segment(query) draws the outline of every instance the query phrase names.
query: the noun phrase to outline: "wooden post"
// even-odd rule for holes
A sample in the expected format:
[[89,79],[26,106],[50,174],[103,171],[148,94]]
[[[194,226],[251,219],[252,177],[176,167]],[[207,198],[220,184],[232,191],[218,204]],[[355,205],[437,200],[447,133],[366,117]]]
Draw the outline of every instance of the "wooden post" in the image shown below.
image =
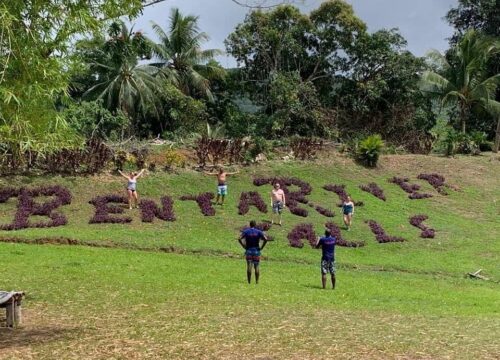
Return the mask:
[[14,309],[14,322],[16,327],[21,325],[22,321],[22,310],[21,301],[19,300],[16,304],[15,308]]
[[14,315],[15,311],[15,300],[13,297],[10,302],[10,303],[7,304],[6,309],[6,323],[7,327],[14,327],[15,323]]

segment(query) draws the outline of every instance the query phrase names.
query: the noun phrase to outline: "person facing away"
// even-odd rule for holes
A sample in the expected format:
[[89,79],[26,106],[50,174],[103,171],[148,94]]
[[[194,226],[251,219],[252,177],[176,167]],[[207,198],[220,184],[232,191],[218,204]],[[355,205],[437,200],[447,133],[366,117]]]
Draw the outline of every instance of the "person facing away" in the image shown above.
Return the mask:
[[354,204],[350,196],[347,196],[347,198],[342,204],[342,206],[343,220],[347,230],[349,231],[351,227],[352,223],[352,220],[354,212]]
[[226,180],[227,176],[236,174],[239,172],[235,172],[229,173],[224,171],[223,167],[220,167],[218,172],[214,173],[204,172],[204,174],[209,175],[213,175],[217,176],[217,190],[216,205],[219,205],[218,204],[222,206],[224,203],[225,197],[227,194],[227,185]]
[[145,169],[142,169],[139,173],[133,172],[131,172],[129,176],[125,174],[120,170],[118,170],[119,174],[123,176],[123,177],[127,179],[127,184],[126,189],[128,197],[129,209],[132,209],[132,205],[134,202],[137,209],[138,205],[138,195],[136,186],[137,184],[137,178],[138,178],[144,173]]
[[281,227],[282,223],[282,213],[284,208],[286,204],[285,195],[284,191],[280,187],[280,183],[275,183],[272,191],[271,192],[271,201],[272,211],[273,215],[272,216],[271,223],[274,224],[276,217],[280,218],[278,223]]
[[335,277],[335,253],[336,237],[332,236],[330,230],[326,229],[324,237],[319,237],[317,241],[316,248],[320,248],[321,246],[322,252],[321,263],[322,285],[323,289],[327,288],[326,287],[326,277],[329,272],[331,276],[332,289],[335,289],[336,278]]
[[253,219],[250,223],[250,227],[242,231],[240,236],[238,240],[240,244],[245,250],[245,254],[247,265],[247,280],[250,285],[251,281],[252,273],[252,267],[255,273],[255,283],[258,284],[260,272],[259,268],[261,252],[264,248],[268,240],[264,232],[256,228],[256,223]]

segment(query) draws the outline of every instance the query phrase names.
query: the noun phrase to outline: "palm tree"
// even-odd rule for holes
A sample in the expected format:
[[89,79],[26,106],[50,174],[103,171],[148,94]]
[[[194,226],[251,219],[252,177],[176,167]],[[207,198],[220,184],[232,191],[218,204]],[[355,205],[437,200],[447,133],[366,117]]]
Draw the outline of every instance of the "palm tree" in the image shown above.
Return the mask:
[[216,56],[222,54],[221,50],[214,49],[202,50],[200,45],[209,40],[208,35],[200,30],[197,24],[199,17],[191,16],[183,16],[178,9],[172,9],[169,19],[169,24],[168,33],[163,30],[157,23],[152,22],[153,29],[159,38],[160,43],[151,45],[154,54],[161,62],[152,65],[160,67],[162,71],[169,70],[173,72],[178,80],[178,87],[185,94],[191,96],[202,96],[212,100],[213,98],[210,88],[210,80],[223,77],[225,73],[224,69],[210,61]]
[[169,72],[160,72],[158,68],[150,65],[139,65],[139,58],[146,57],[144,44],[147,39],[140,33],[135,33],[127,28],[125,24],[115,24],[111,25],[110,32],[111,38],[99,49],[94,50],[93,60],[90,65],[93,75],[97,78],[96,83],[85,92],[83,96],[93,98],[102,99],[106,107],[111,110],[121,109],[127,116],[133,118],[150,113],[158,117],[162,108],[161,99],[158,95],[162,90],[162,81]]
[[437,71],[426,71],[422,76],[421,89],[426,92],[439,97],[443,106],[450,104],[457,104],[459,112],[459,124],[464,134],[466,131],[466,122],[471,110],[475,107],[482,107],[494,116],[500,115],[500,103],[494,100],[496,89],[500,82],[500,74],[485,78],[485,64],[492,55],[500,50],[499,42],[478,34],[475,30],[470,30],[464,36],[460,42],[451,49],[448,58],[436,51],[430,51],[429,57]]

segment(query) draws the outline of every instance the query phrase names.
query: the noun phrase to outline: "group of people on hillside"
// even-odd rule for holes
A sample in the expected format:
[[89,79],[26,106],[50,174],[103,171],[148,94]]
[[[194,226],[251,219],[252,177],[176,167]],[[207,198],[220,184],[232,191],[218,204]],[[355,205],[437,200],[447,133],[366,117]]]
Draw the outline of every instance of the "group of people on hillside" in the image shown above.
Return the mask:
[[[240,244],[245,250],[245,254],[247,265],[247,280],[250,285],[253,271],[255,275],[255,282],[258,283],[260,274],[259,268],[261,253],[265,246],[268,240],[263,231],[259,230],[256,226],[256,222],[253,219],[250,223],[250,227],[242,231],[238,240]],[[316,244],[316,248],[322,248],[322,254],[321,263],[322,285],[323,289],[326,289],[327,278],[327,274],[331,275],[332,288],[334,289],[336,280],[335,275],[335,258],[334,254],[335,250],[336,239],[327,228],[323,237],[318,237]],[[270,223],[275,224],[282,225],[282,214],[286,205],[286,198],[285,193],[277,181],[273,186],[271,193],[272,218]],[[238,174],[235,172],[225,172],[221,166],[218,172],[204,172],[204,174],[217,177],[217,195],[215,204],[223,206],[225,198],[228,193],[227,176]],[[128,197],[129,208],[138,207],[137,179],[144,174],[145,168],[138,172],[132,172],[128,175],[119,170],[120,174],[127,179],[127,184],[126,189]],[[343,220],[347,230],[351,228],[354,211],[354,203],[349,195],[346,200],[342,202],[342,208]]]

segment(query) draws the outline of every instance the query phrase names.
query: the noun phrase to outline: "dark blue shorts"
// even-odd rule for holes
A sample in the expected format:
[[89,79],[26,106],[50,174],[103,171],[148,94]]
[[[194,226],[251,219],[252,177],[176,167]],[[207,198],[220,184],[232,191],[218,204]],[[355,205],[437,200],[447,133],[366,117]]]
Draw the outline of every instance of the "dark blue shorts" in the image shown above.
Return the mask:
[[250,248],[245,251],[245,254],[247,262],[252,262],[255,264],[259,264],[260,260],[261,253],[259,248]]

